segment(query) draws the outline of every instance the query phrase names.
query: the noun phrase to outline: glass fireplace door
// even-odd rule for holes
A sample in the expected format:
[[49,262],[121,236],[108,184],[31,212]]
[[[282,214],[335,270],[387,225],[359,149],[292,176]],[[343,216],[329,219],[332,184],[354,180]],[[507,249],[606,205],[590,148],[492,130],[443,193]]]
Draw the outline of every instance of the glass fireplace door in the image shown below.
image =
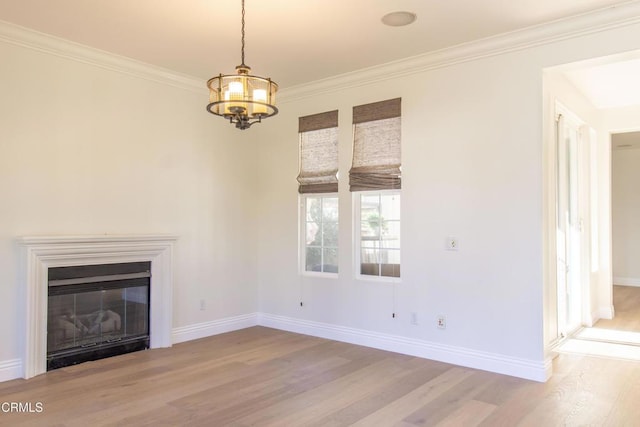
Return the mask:
[[116,289],[105,289],[90,291],[56,290],[72,292],[49,296],[48,337],[48,353],[53,353],[69,349],[90,347],[103,343],[110,343],[141,336],[148,336],[149,331],[148,318],[148,285],[127,287]]
[[[47,342],[47,370],[147,348],[149,347],[149,318],[150,274],[146,272],[140,272],[49,280]],[[67,273],[55,271],[49,276]]]

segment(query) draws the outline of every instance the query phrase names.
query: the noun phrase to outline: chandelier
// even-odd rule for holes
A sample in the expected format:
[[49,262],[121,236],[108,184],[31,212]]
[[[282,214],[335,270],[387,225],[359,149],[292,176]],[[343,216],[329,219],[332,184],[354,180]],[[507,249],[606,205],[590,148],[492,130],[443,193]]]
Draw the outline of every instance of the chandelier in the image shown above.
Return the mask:
[[279,86],[269,78],[254,76],[250,74],[251,68],[245,64],[245,1],[242,0],[241,41],[241,64],[236,67],[236,74],[225,75],[221,74],[208,80],[207,85],[209,89],[209,103],[206,108],[210,113],[226,118],[239,129],[243,130],[249,128],[252,124],[261,122],[263,118],[267,118],[277,114],[278,110],[275,104],[275,95]]

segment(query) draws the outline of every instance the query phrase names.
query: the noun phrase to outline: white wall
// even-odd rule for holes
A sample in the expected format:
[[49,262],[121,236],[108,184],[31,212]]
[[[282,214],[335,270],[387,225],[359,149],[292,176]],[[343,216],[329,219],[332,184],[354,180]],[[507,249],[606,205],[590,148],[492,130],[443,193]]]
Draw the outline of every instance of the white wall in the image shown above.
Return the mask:
[[[446,360],[455,361],[462,351],[481,359],[489,354],[501,360],[503,372],[527,376],[519,367],[529,362],[538,369],[545,370],[544,325],[551,315],[543,294],[549,292],[543,256],[546,250],[543,234],[548,188],[544,186],[543,155],[549,152],[543,137],[542,70],[546,67],[640,47],[640,26],[630,26],[582,37],[403,75],[399,79],[382,78],[372,82],[368,73],[349,87],[340,85],[283,103],[277,125],[269,129],[260,148],[261,164],[260,204],[263,208],[259,248],[260,311],[271,315],[280,326],[338,337],[360,335],[364,343],[398,338],[402,344],[425,345]],[[350,157],[352,106],[402,96],[402,141],[403,171],[402,210],[402,284],[396,285],[354,279],[351,198],[347,186]],[[300,277],[297,264],[297,117],[339,108],[340,120],[340,274],[338,279]],[[445,236],[457,236],[461,247],[458,252],[444,251]],[[447,316],[447,330],[436,329],[435,319],[440,313]],[[410,313],[416,311],[420,325],[410,325]],[[474,360],[461,362],[478,366]]]
[[[203,82],[201,92],[157,82],[8,43],[0,43],[0,206],[0,362],[20,359],[18,323],[22,318],[17,279],[18,253],[14,243],[17,236],[54,235],[167,233],[179,236],[175,252],[174,329],[254,312],[257,308],[257,256],[255,240],[258,232],[255,198],[256,142],[206,112],[207,93]],[[200,299],[205,299],[206,310],[200,311]]]
[[[261,174],[265,177],[260,190],[264,224],[260,238],[260,268],[261,312],[398,336],[529,360],[542,360],[542,318],[541,169],[540,124],[541,70],[520,66],[527,61],[525,53],[516,53],[507,58],[495,57],[389,81],[284,104],[275,131],[269,133],[268,143],[261,146]],[[347,186],[350,157],[352,106],[402,96],[402,149],[403,163],[402,218],[402,283],[395,287],[391,284],[354,279],[352,246],[351,197]],[[320,279],[297,275],[297,117],[338,108],[340,124],[340,278]],[[444,251],[445,238],[450,235],[459,238],[459,252]],[[447,317],[447,330],[435,329],[435,319],[440,313]],[[410,312],[417,312],[420,326],[409,325]],[[519,109],[510,105],[511,98],[531,101],[518,103]],[[299,306],[301,292],[305,307]]]
[[640,181],[640,149],[613,149],[612,154],[612,220],[613,242],[613,274],[614,284],[640,286],[640,193],[637,186]]

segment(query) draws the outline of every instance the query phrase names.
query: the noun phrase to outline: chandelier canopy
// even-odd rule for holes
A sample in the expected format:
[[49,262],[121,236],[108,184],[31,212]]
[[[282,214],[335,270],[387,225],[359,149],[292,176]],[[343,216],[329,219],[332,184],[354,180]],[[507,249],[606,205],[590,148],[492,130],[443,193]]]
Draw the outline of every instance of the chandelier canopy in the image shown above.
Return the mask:
[[226,118],[239,129],[243,130],[249,128],[252,124],[261,122],[263,118],[267,118],[277,114],[278,110],[275,104],[275,95],[278,89],[278,85],[270,79],[251,75],[251,68],[245,64],[245,1],[242,0],[241,41],[241,64],[236,67],[236,74],[225,75],[221,74],[208,80],[207,85],[209,89],[209,103],[206,108],[210,113]]

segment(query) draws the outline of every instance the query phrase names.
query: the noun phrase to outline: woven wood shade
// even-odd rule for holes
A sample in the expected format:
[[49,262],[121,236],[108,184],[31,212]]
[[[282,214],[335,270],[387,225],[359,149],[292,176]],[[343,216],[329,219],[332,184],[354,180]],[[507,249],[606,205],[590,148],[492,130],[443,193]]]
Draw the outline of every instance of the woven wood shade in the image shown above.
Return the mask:
[[401,189],[401,98],[353,107],[354,142],[352,166],[349,172],[350,182],[350,191],[380,190],[389,189]]
[[316,114],[299,118],[300,152],[300,171],[297,179],[299,183],[299,193],[326,193],[338,191],[338,181],[337,177],[338,167],[338,110]]

